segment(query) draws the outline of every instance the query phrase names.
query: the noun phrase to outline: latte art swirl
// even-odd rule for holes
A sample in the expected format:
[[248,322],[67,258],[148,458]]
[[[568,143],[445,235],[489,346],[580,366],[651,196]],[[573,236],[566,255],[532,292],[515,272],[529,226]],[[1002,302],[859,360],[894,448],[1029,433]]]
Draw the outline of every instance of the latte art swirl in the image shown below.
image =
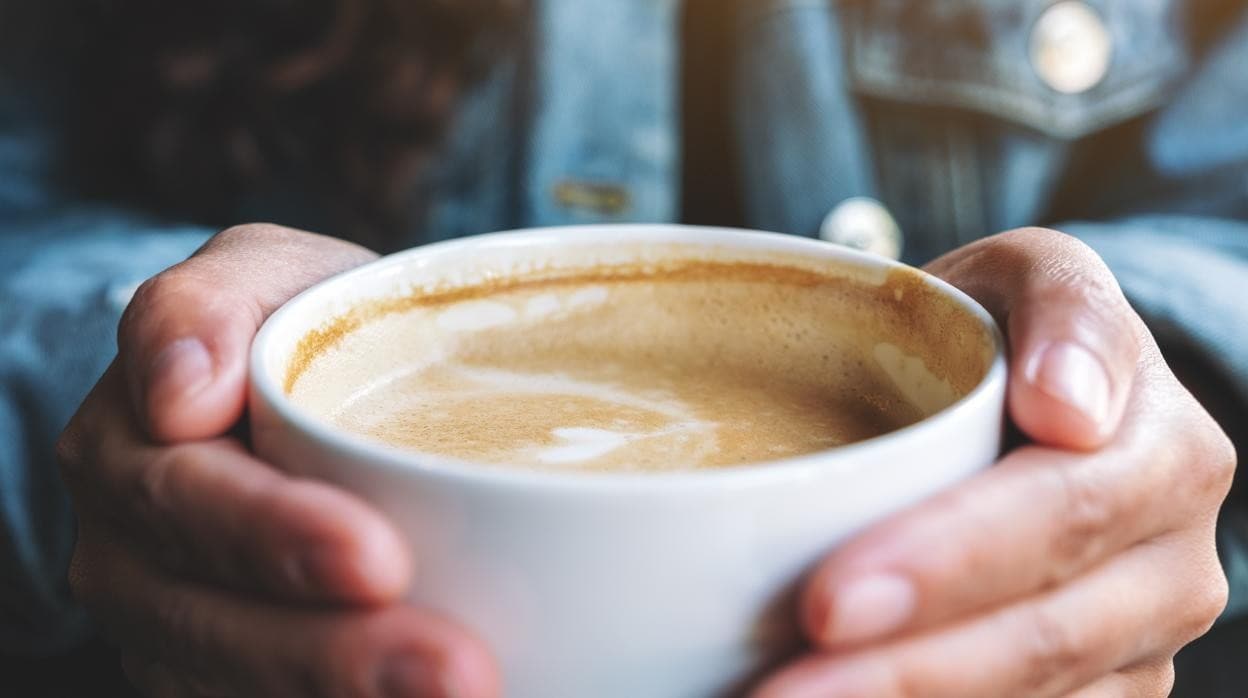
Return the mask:
[[[716,450],[716,424],[702,420],[676,393],[658,388],[647,391],[609,382],[615,370],[604,370],[594,379],[561,373],[538,374],[459,365],[440,365],[394,379],[390,386],[378,386],[346,404],[330,417],[335,423],[351,432],[369,434],[400,447],[449,453],[475,461],[504,464],[512,461],[553,467],[574,468],[631,462],[635,467],[661,467],[664,459],[696,464],[712,459]],[[467,418],[478,428],[463,429]]]
[[[533,281],[414,301],[354,324],[307,359],[288,385],[292,400],[343,430],[396,447],[486,465],[584,471],[659,471],[719,467],[776,460],[848,444],[912,424],[954,392],[942,378],[933,376],[926,383],[943,389],[920,401],[893,385],[896,375],[928,371],[922,360],[907,353],[908,317],[878,312],[881,305],[900,300],[901,289],[878,289],[862,282],[741,264],[699,265],[694,272],[618,274]],[[904,338],[884,347],[870,338],[881,336]],[[931,337],[917,337],[914,346],[930,343]]]

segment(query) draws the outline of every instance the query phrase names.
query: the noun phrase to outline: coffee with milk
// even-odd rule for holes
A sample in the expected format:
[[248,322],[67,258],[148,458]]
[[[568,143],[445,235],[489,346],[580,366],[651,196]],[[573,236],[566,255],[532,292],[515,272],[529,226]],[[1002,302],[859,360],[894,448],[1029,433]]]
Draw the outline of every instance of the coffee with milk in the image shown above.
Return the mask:
[[[364,304],[302,339],[286,377],[286,392],[296,404],[345,431],[395,447],[487,465],[580,471],[655,471],[715,468],[783,459],[845,445],[908,426],[951,403],[982,377],[982,362],[960,366],[947,363],[965,313],[932,313],[933,297],[917,303],[916,294],[932,295],[913,272],[893,271],[883,284],[776,261],[682,259],[676,253],[659,264],[610,266],[508,276],[464,286],[449,286]],[[971,327],[976,342],[983,331]]]
[[961,292],[912,268],[795,236],[665,225],[612,225],[518,231],[444,242],[402,252],[321,283],[274,312],[252,343],[249,383],[251,442],[260,458],[289,473],[344,489],[392,521],[421,570],[404,601],[445,615],[468,627],[490,648],[508,696],[617,698],[733,695],[802,645],[792,593],[815,565],[853,535],[988,468],[1001,453],[1007,378],[1003,341],[988,313]]

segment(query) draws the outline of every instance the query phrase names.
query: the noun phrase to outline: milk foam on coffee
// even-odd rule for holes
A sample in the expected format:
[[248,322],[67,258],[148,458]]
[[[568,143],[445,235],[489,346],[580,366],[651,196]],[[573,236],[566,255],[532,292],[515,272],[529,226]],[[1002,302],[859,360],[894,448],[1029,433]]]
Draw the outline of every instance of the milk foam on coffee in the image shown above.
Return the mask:
[[[982,331],[938,316],[917,318],[909,309],[923,282],[904,276],[877,284],[770,263],[673,260],[660,269],[615,267],[522,276],[473,287],[421,292],[363,309],[304,339],[286,384],[294,403],[346,431],[397,447],[482,464],[563,470],[655,471],[718,467],[774,460],[834,448],[904,427],[953,402],[982,376],[982,367],[942,366],[940,356],[957,356],[939,343],[982,340]],[[959,326],[975,333],[973,340],[956,338]]]

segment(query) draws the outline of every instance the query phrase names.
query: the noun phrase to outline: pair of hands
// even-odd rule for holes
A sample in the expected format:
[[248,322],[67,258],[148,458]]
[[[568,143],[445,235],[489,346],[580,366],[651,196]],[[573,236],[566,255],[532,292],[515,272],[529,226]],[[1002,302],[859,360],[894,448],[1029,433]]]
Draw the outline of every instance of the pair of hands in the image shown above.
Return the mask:
[[[800,613],[811,650],[757,687],[759,698],[1080,696],[1167,696],[1173,681],[1173,655],[1208,629],[1226,603],[1226,582],[1213,545],[1216,516],[1232,480],[1236,456],[1226,436],[1167,368],[1156,345],[1100,260],[1086,246],[1058,233],[1033,229],[998,235],[953,252],[927,268],[983,302],[1005,330],[1011,347],[1010,416],[1030,441],[981,475],[879,525],[833,552],[805,584]],[[123,651],[127,675],[151,696],[317,696],[486,698],[502,691],[490,651],[452,620],[402,603],[415,565],[397,531],[365,502],[325,484],[289,477],[249,454],[241,435],[249,343],[266,316],[303,288],[376,256],[347,242],[271,226],[252,225],[225,230],[188,260],[144,283],[121,321],[118,357],[85,401],[57,446],[81,524],[69,579],[73,590]]]

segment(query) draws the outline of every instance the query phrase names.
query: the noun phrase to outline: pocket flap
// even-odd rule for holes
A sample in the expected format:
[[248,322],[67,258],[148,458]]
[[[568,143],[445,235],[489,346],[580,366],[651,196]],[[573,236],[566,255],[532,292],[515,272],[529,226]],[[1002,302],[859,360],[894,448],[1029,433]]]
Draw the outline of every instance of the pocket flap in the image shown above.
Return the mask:
[[857,93],[887,100],[976,111],[1019,123],[1055,137],[1078,138],[1143,113],[1159,105],[1188,68],[1190,60],[1175,0],[877,0],[850,0],[844,4],[850,79]]

